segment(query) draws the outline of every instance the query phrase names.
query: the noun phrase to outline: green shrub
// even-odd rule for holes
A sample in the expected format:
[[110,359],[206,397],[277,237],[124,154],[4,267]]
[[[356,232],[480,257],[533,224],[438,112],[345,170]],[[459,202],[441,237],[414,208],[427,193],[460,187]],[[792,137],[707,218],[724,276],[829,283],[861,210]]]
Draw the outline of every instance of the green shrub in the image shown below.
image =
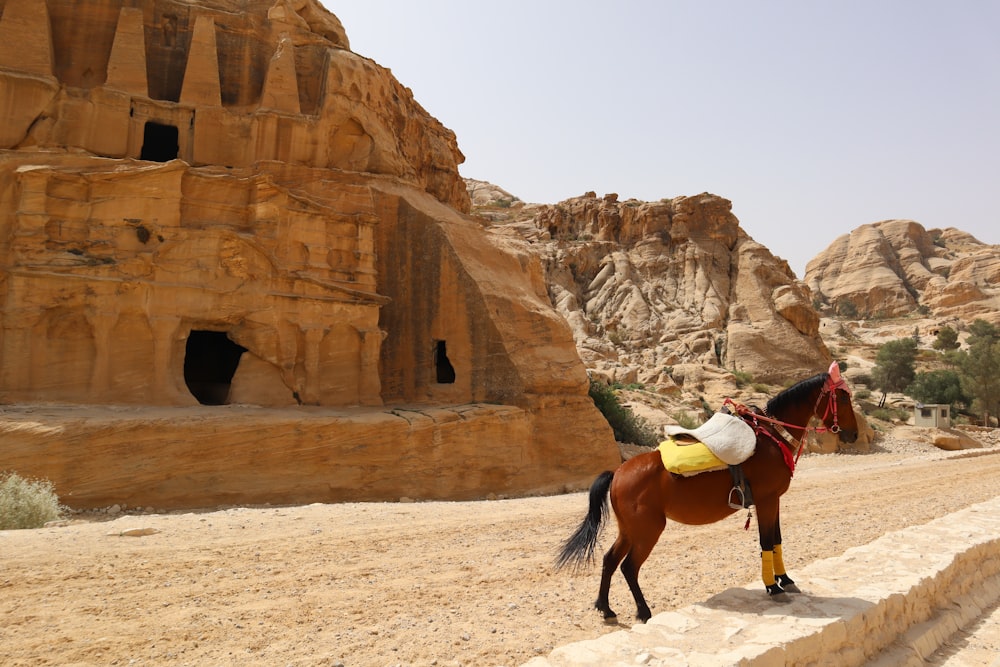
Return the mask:
[[46,522],[58,519],[62,512],[52,484],[47,480],[34,480],[22,478],[14,472],[0,473],[0,530],[21,529],[42,527]]
[[877,408],[871,412],[871,416],[876,419],[884,421],[892,421],[893,417],[893,411],[887,408]]
[[634,414],[628,408],[621,405],[613,389],[603,383],[590,378],[589,394],[595,405],[604,416],[614,431],[614,436],[617,441],[651,447],[657,445],[661,439],[654,428],[650,426],[646,420]]
[[869,389],[865,388],[864,389],[860,389],[855,392],[855,397],[859,400],[864,400],[870,398],[872,393]]
[[835,309],[837,315],[850,319],[856,319],[859,315],[858,307],[852,302],[844,300],[837,303]]
[[739,388],[741,388],[753,381],[753,377],[751,373],[745,371],[735,370],[732,372],[735,378],[736,386]]
[[687,412],[679,411],[672,414],[671,416],[677,423],[680,427],[687,429],[694,429],[701,425],[697,418]]
[[911,412],[903,408],[891,408],[881,407],[871,411],[870,416],[883,421],[892,422],[894,419],[906,423],[911,416]]

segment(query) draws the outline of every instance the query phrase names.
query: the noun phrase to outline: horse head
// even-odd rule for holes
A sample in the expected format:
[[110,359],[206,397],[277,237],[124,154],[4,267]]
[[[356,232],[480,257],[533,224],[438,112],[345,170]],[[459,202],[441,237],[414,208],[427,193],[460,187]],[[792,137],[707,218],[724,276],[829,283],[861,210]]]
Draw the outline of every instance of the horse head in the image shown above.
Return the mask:
[[814,414],[821,419],[825,427],[832,432],[837,433],[840,440],[846,443],[852,443],[856,441],[858,436],[858,426],[856,417],[853,407],[850,389],[842,376],[837,361],[832,361],[815,407]]

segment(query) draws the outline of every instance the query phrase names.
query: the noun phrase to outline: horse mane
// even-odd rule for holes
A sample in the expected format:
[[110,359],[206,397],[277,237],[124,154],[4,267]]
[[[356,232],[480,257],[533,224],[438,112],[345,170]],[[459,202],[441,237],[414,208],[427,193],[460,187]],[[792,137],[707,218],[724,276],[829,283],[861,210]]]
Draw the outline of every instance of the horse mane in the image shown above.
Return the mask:
[[823,372],[801,381],[784,390],[769,400],[766,406],[766,413],[773,416],[778,412],[782,412],[784,408],[800,402],[807,396],[825,383],[829,375],[827,372]]

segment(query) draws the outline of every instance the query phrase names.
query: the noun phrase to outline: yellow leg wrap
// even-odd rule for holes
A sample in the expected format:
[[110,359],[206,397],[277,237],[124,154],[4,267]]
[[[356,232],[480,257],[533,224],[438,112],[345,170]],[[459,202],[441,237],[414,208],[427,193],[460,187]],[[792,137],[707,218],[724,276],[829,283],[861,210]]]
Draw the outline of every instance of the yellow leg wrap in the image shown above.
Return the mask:
[[774,565],[774,552],[770,551],[761,551],[761,558],[762,560],[761,565],[762,579],[765,586],[772,586],[776,583]]
[[786,571],[782,555],[782,546],[779,544],[774,546],[773,553],[773,567],[775,575],[785,575]]

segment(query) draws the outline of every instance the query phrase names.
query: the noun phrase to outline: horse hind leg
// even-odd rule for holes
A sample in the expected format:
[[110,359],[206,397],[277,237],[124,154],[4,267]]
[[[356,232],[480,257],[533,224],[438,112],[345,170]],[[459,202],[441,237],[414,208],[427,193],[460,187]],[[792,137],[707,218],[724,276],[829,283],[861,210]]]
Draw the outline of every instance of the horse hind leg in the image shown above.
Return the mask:
[[638,562],[631,552],[622,562],[621,571],[627,582],[636,604],[636,619],[645,624],[651,617],[651,612],[645,599],[638,582],[638,575],[642,562]]
[[647,622],[652,615],[640,587],[638,578],[641,567],[652,551],[665,526],[665,517],[660,517],[657,521],[652,519],[641,537],[634,539],[632,547],[621,565],[621,571],[628,585],[636,604],[636,619],[643,623]]
[[609,597],[611,579],[618,566],[626,556],[629,550],[629,543],[620,532],[614,543],[604,556],[602,563],[602,573],[598,597],[594,605],[597,610],[601,612],[606,623],[614,623],[617,619],[617,614],[610,608]]

